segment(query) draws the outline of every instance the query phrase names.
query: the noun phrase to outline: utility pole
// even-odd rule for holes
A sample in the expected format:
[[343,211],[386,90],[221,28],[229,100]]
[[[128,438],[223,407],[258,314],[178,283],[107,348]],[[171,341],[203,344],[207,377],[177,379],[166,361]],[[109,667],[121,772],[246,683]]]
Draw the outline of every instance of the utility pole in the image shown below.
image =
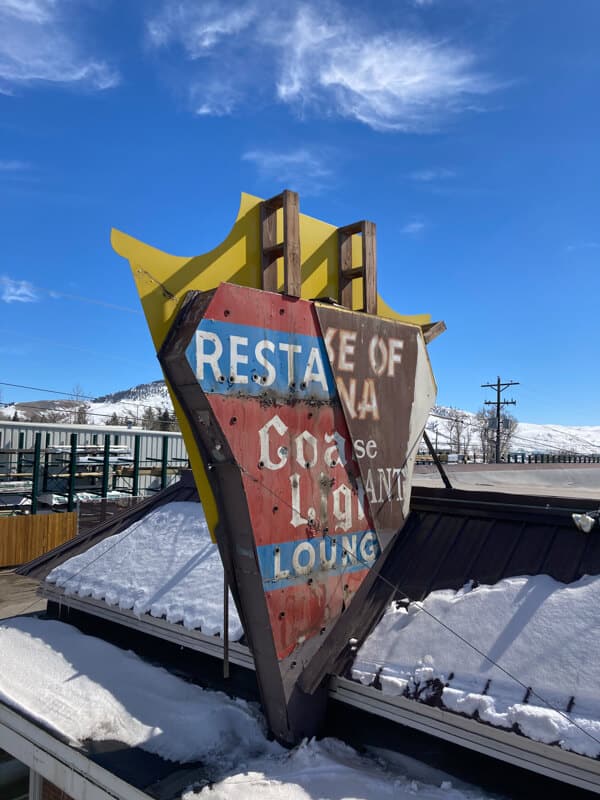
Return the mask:
[[496,401],[485,401],[485,405],[496,405],[496,421],[497,425],[496,436],[496,446],[495,463],[500,463],[501,424],[501,418],[500,414],[501,406],[508,405],[516,405],[515,399],[507,400],[501,400],[501,393],[510,386],[519,385],[519,382],[510,381],[502,383],[499,375],[495,384],[483,384],[480,388],[490,388],[496,390]]

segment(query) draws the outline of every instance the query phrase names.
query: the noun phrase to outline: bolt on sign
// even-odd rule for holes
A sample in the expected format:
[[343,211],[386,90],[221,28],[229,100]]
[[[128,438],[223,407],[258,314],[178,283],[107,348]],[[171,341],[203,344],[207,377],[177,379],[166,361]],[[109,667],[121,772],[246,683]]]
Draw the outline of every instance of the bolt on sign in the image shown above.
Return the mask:
[[[379,576],[393,561],[398,536],[407,514],[413,461],[436,391],[420,326],[398,319],[386,319],[325,303],[223,282],[209,291],[187,290],[174,305],[171,290],[160,281],[153,290],[163,296],[160,319],[147,313],[155,334],[161,324],[166,332],[156,349],[183,426],[199,457],[215,509],[213,530],[254,660],[264,708],[271,729],[280,741],[291,743],[317,732],[326,704],[325,678],[347,659],[376,622],[393,591]],[[203,481],[198,482],[203,503]]]

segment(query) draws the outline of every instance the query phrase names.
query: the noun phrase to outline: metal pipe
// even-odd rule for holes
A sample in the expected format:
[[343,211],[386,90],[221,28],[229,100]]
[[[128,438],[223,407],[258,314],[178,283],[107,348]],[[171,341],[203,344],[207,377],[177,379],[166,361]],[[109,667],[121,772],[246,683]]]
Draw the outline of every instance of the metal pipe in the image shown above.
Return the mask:
[[44,461],[43,474],[42,491],[44,492],[48,491],[49,464],[49,460],[50,456],[48,450],[50,446],[51,436],[48,431],[45,438],[45,446]]
[[134,452],[133,477],[132,495],[135,497],[139,494],[139,479],[140,461],[141,443],[141,439],[139,435],[135,435]]
[[168,453],[169,441],[167,436],[162,436],[162,449],[161,472],[161,489],[165,489],[167,485],[168,471]]
[[429,438],[427,433],[423,430],[423,438],[426,444],[436,466],[441,476],[445,486],[448,489],[453,489],[452,485],[445,471],[437,453],[432,444]]
[[20,475],[23,471],[23,452],[25,445],[25,435],[24,431],[20,431],[18,438],[18,444],[17,465],[17,473]]
[[42,436],[41,432],[37,432],[35,435],[34,456],[32,478],[31,505],[31,513],[36,515],[38,506],[39,482],[40,475],[41,453],[41,442]]
[[110,434],[105,434],[104,441],[103,468],[102,483],[101,498],[106,499],[108,492],[109,475],[110,441]]
[[229,589],[226,575],[224,572],[224,586],[223,609],[223,676],[226,680],[230,677],[229,656],[229,629],[228,631]]
[[69,471],[68,501],[67,510],[70,512],[74,510],[75,506],[75,485],[77,465],[77,449],[78,433],[72,433],[70,437],[70,448]]

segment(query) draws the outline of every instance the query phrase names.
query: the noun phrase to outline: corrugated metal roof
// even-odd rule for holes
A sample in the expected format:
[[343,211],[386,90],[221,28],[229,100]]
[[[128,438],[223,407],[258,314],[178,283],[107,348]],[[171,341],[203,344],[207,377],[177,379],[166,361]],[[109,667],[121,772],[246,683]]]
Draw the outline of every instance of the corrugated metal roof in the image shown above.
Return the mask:
[[586,574],[600,573],[600,528],[594,528],[591,534],[583,534],[574,525],[570,514],[595,508],[597,503],[571,499],[419,488],[413,490],[412,513],[404,529],[399,557],[402,562],[396,577],[399,592],[413,600],[422,599],[435,589],[449,588],[458,589],[471,579],[478,583],[493,584],[504,578],[518,575],[547,574],[559,581],[570,583]]
[[[518,575],[547,574],[562,582],[571,582],[586,574],[600,574],[600,528],[596,526],[589,535],[581,533],[572,522],[571,513],[594,509],[598,503],[572,499],[415,487],[411,503],[412,511],[403,531],[393,576],[388,576],[398,587],[398,596],[406,596],[413,600],[422,599],[435,589],[449,588],[458,589],[470,580],[480,583],[493,584],[504,578]],[[90,531],[21,567],[17,572],[43,580],[54,567],[107,537],[120,532],[159,506],[174,501],[199,501],[191,471],[186,471],[177,483]]]

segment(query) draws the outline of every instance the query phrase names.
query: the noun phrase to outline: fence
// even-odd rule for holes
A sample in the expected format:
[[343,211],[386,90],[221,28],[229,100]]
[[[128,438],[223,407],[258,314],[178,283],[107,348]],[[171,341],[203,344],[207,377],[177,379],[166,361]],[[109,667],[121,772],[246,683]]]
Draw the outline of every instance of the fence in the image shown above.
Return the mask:
[[0,480],[0,509],[37,513],[40,503],[50,506],[65,505],[68,511],[74,511],[79,500],[135,497],[163,489],[189,464],[182,436],[176,433],[137,431],[127,429],[85,426],[63,426],[50,424],[4,423],[0,424]]
[[25,563],[37,557],[74,537],[77,533],[77,513],[25,515],[0,518],[0,567],[14,566]]
[[99,525],[108,521],[112,518],[132,508],[147,498],[140,496],[132,496],[134,497],[121,498],[113,500],[109,499],[100,499],[92,501],[83,502],[78,505],[78,533],[85,533]]
[[587,455],[579,454],[560,454],[538,453],[529,454],[521,453],[508,453],[505,460],[509,463],[600,463],[600,454]]

